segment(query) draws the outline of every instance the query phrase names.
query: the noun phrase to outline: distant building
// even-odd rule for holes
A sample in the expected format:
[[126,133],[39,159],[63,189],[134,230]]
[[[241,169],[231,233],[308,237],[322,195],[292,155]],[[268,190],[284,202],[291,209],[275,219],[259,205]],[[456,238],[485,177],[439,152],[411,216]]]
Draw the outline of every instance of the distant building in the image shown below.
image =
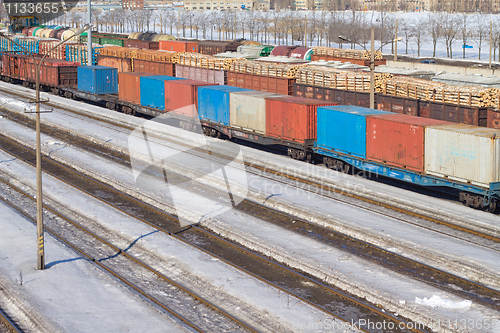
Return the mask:
[[189,10],[238,10],[247,9],[270,10],[270,0],[205,0],[188,0],[184,2],[184,9]]
[[144,0],[122,0],[122,5],[123,9],[132,9],[130,10],[139,9],[143,9],[144,7]]

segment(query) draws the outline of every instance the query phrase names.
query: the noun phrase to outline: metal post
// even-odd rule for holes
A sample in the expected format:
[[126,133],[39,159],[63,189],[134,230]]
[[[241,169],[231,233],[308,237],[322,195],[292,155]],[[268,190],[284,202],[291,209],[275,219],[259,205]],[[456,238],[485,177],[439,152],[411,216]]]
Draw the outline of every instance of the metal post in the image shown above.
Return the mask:
[[87,0],[88,19],[89,29],[87,39],[87,52],[88,50],[87,58],[88,66],[92,66],[93,65],[92,52],[92,34],[91,29],[92,31],[91,16],[91,0]]
[[396,19],[395,34],[395,45],[394,52],[395,50],[394,55],[394,60],[396,63],[397,59],[397,41],[398,37],[397,33],[398,27],[398,19]]
[[375,61],[374,56],[375,51],[374,50],[374,29],[372,26],[371,31],[371,45],[370,66],[370,108],[372,109],[376,108],[374,106],[374,72],[375,64],[374,66]]
[[37,243],[38,247],[37,264],[37,269],[42,271],[45,267],[44,242],[43,208],[42,195],[42,181],[41,158],[41,145],[40,122],[41,122],[40,115],[40,91],[39,84],[40,68],[42,61],[37,65],[35,58],[32,56],[36,72],[36,101],[35,99],[36,107],[36,168],[37,190]]

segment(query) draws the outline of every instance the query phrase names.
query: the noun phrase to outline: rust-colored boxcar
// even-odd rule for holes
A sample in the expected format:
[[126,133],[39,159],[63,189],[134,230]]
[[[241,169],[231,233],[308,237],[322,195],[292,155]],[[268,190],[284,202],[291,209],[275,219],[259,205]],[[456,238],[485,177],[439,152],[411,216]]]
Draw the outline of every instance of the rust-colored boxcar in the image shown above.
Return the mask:
[[290,96],[279,98],[266,99],[266,135],[276,137],[286,140],[293,141],[305,144],[312,144],[316,137],[316,110],[318,106],[337,105],[336,103],[327,102]]
[[165,81],[165,107],[166,111],[171,111],[174,113],[194,118],[198,118],[198,113],[197,109],[198,101],[198,87],[203,86],[216,85],[218,84],[192,80],[177,80],[173,81]]
[[487,112],[487,127],[491,128],[500,129],[500,113],[498,110],[488,109]]
[[429,126],[449,124],[448,122],[408,115],[396,114],[389,115],[371,116],[367,117],[366,134],[366,151],[367,159],[410,170],[419,172],[423,172],[425,167],[424,158],[425,127]]
[[122,100],[137,104],[140,104],[140,78],[143,76],[148,76],[152,75],[151,73],[137,72],[123,72],[118,74],[119,92],[119,98]]
[[160,41],[159,44],[159,50],[173,51],[178,52],[191,52],[195,53],[198,52],[198,42],[196,41]]
[[237,52],[237,47],[241,45],[241,43],[236,41],[202,41],[198,43],[198,52],[202,54],[212,55],[220,53],[224,53],[228,51]]
[[156,75],[162,75],[175,76],[175,68],[174,64],[170,63],[160,62],[149,61],[140,59],[133,59],[133,72],[145,72],[150,73]]
[[112,67],[117,69],[119,73],[122,72],[131,72],[132,70],[132,59],[130,58],[115,57],[104,55],[97,55],[97,64],[101,66]]
[[151,41],[138,40],[130,39],[126,39],[124,42],[124,47],[135,48],[142,49],[159,50],[159,42]]

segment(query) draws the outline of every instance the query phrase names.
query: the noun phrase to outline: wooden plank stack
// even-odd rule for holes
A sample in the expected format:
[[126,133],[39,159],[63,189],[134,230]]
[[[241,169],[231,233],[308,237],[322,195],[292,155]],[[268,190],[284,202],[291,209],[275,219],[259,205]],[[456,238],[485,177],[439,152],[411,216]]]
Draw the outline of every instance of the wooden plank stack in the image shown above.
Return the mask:
[[250,60],[238,59],[236,61],[232,62],[229,71],[242,73],[253,74],[263,76],[292,79],[296,77],[296,74],[299,69],[305,65],[290,64],[270,63],[258,62]]
[[[361,72],[353,72],[327,67],[306,67],[299,68],[296,73],[296,82],[302,84],[344,90],[363,92],[370,92],[370,77],[369,73]],[[375,89],[392,76],[389,74],[382,74],[376,73],[374,83]]]
[[229,70],[232,63],[236,61],[241,60],[240,58],[220,58],[202,54],[186,52],[178,53],[174,59],[175,63],[186,66],[206,68],[210,69],[223,70]]
[[[318,46],[313,48],[313,54],[330,56],[340,58],[361,59],[370,60],[370,51],[364,50],[347,49],[343,49],[328,47]],[[374,51],[374,60],[378,60],[382,59],[382,51]]]
[[377,87],[376,91],[387,95],[391,95],[416,99],[432,101],[463,106],[484,108],[491,107],[497,108],[499,104],[500,89],[494,88],[487,88],[471,86],[460,86],[450,85],[443,83],[404,77],[394,77],[387,80]]
[[388,95],[411,98],[415,99],[428,100],[434,90],[446,84],[425,80],[399,76],[397,77],[392,77],[385,80],[381,81],[376,84],[375,91],[383,94]]

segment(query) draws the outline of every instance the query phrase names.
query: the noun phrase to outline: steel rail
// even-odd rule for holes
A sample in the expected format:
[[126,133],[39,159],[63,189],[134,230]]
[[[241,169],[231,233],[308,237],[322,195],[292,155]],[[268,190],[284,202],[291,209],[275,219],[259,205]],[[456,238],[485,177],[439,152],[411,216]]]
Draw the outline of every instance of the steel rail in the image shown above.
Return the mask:
[[[422,278],[414,272],[410,271],[404,272],[410,277],[426,283],[445,291],[454,293],[463,297],[471,297],[489,306],[493,306],[492,298],[500,297],[499,291],[484,285],[431,266],[415,260],[410,259],[392,251],[387,250],[369,243],[365,241],[361,241],[326,227],[315,224],[295,217],[295,219],[312,227],[323,230],[326,232],[333,233],[340,237],[358,242],[371,249],[378,252],[379,256],[383,254],[389,254],[393,257],[392,262],[403,262],[407,263],[409,267],[417,266],[426,272],[426,278]],[[474,244],[500,253],[500,250],[453,235],[414,223],[354,204],[347,202],[346,203],[355,207],[410,224],[441,234]],[[434,276],[440,276],[443,282],[452,279],[454,283],[466,287],[459,290],[447,287],[448,284],[444,283],[440,284],[434,280]],[[317,240],[325,243],[330,237],[321,238],[316,236]],[[253,203],[269,210],[275,210],[258,203],[251,201]],[[274,181],[281,182],[286,185],[291,185],[282,181],[263,176]],[[108,147],[104,148],[118,154],[123,154]],[[330,196],[323,194],[324,196],[335,200],[339,200]],[[394,264],[388,269],[397,270]],[[297,187],[302,190],[306,191],[310,190]],[[61,131],[56,128],[55,131]],[[73,138],[75,135],[70,134]],[[377,259],[369,258],[376,261]]]
[[[243,162],[245,166],[251,167],[263,172],[267,172],[271,174],[301,183],[307,186],[314,186],[321,191],[308,191],[316,193],[326,191],[333,192],[353,199],[362,201],[400,213],[418,218],[442,225],[452,229],[467,233],[499,243],[500,243],[500,237],[475,230],[445,221],[423,214],[411,211],[383,201],[379,201],[353,193],[349,193],[342,189],[336,189],[330,186],[325,185],[296,176],[279,171],[270,169],[248,162]],[[61,106],[50,102],[45,102],[44,104],[64,110],[68,112],[73,113],[118,127],[130,130],[134,130],[136,128],[122,124],[117,124],[105,119],[67,108]],[[201,148],[192,146],[182,142],[175,141],[150,133],[149,136],[153,137],[199,151],[204,152]],[[366,210],[368,208],[335,198],[328,197],[334,200],[359,208]],[[26,98],[26,96],[0,88],[0,92],[4,92],[15,95],[22,98]],[[402,219],[379,212],[376,213],[394,218],[406,223],[410,223]],[[213,156],[221,158],[227,158],[223,155],[212,152]],[[369,211],[376,212],[374,210]]]
[[15,321],[11,319],[11,318],[4,310],[0,308],[0,324],[6,325],[5,326],[10,333],[22,333],[24,332]]
[[[199,295],[175,281],[118,247],[61,213],[44,203],[44,208],[74,226],[101,242],[126,258],[151,272],[168,283],[183,291],[202,303],[232,320],[251,332],[258,333],[259,331],[243,321],[233,316]],[[49,227],[45,226],[45,229],[62,242],[93,262],[109,273],[123,282],[128,286],[143,296],[199,332],[206,332],[201,328],[194,324],[184,317],[141,289],[121,275],[105,265],[99,260],[78,247],[77,245],[73,244],[56,231]],[[32,195],[0,178],[0,182],[5,184],[31,200],[37,200]],[[0,200],[8,204],[33,222],[37,223],[35,219],[4,198],[0,197]]]
[[[285,266],[247,249],[210,232],[198,226],[192,225],[190,227],[211,237],[223,243],[271,265],[275,267],[286,271],[295,276],[313,283],[330,292],[354,304],[370,311],[389,320],[406,325],[407,322],[399,318],[381,310],[374,306],[338,290]],[[213,256],[233,267],[243,271],[265,283],[269,284],[284,292],[289,293],[306,303],[346,322],[350,322],[350,320],[343,318],[327,309],[312,302],[298,295],[292,293],[288,290],[249,271],[231,262],[226,259],[214,254],[191,242],[169,231],[162,228],[155,224],[141,218],[133,215],[120,207],[109,203],[80,187],[74,185],[56,175],[48,173],[53,177],[73,187],[78,189],[99,201],[107,203],[120,211],[141,221],[170,235],[176,239],[196,248],[211,256]],[[170,214],[164,212],[129,195],[121,192],[110,186],[78,172],[59,162],[51,160],[51,162],[68,171],[77,174],[91,182],[99,184],[116,193],[126,197],[138,205],[151,209],[178,222],[178,218]],[[16,157],[29,164],[33,164],[29,161],[19,156]],[[18,143],[6,138],[9,141],[16,145],[28,149]],[[414,332],[424,332],[414,328],[409,329]]]

